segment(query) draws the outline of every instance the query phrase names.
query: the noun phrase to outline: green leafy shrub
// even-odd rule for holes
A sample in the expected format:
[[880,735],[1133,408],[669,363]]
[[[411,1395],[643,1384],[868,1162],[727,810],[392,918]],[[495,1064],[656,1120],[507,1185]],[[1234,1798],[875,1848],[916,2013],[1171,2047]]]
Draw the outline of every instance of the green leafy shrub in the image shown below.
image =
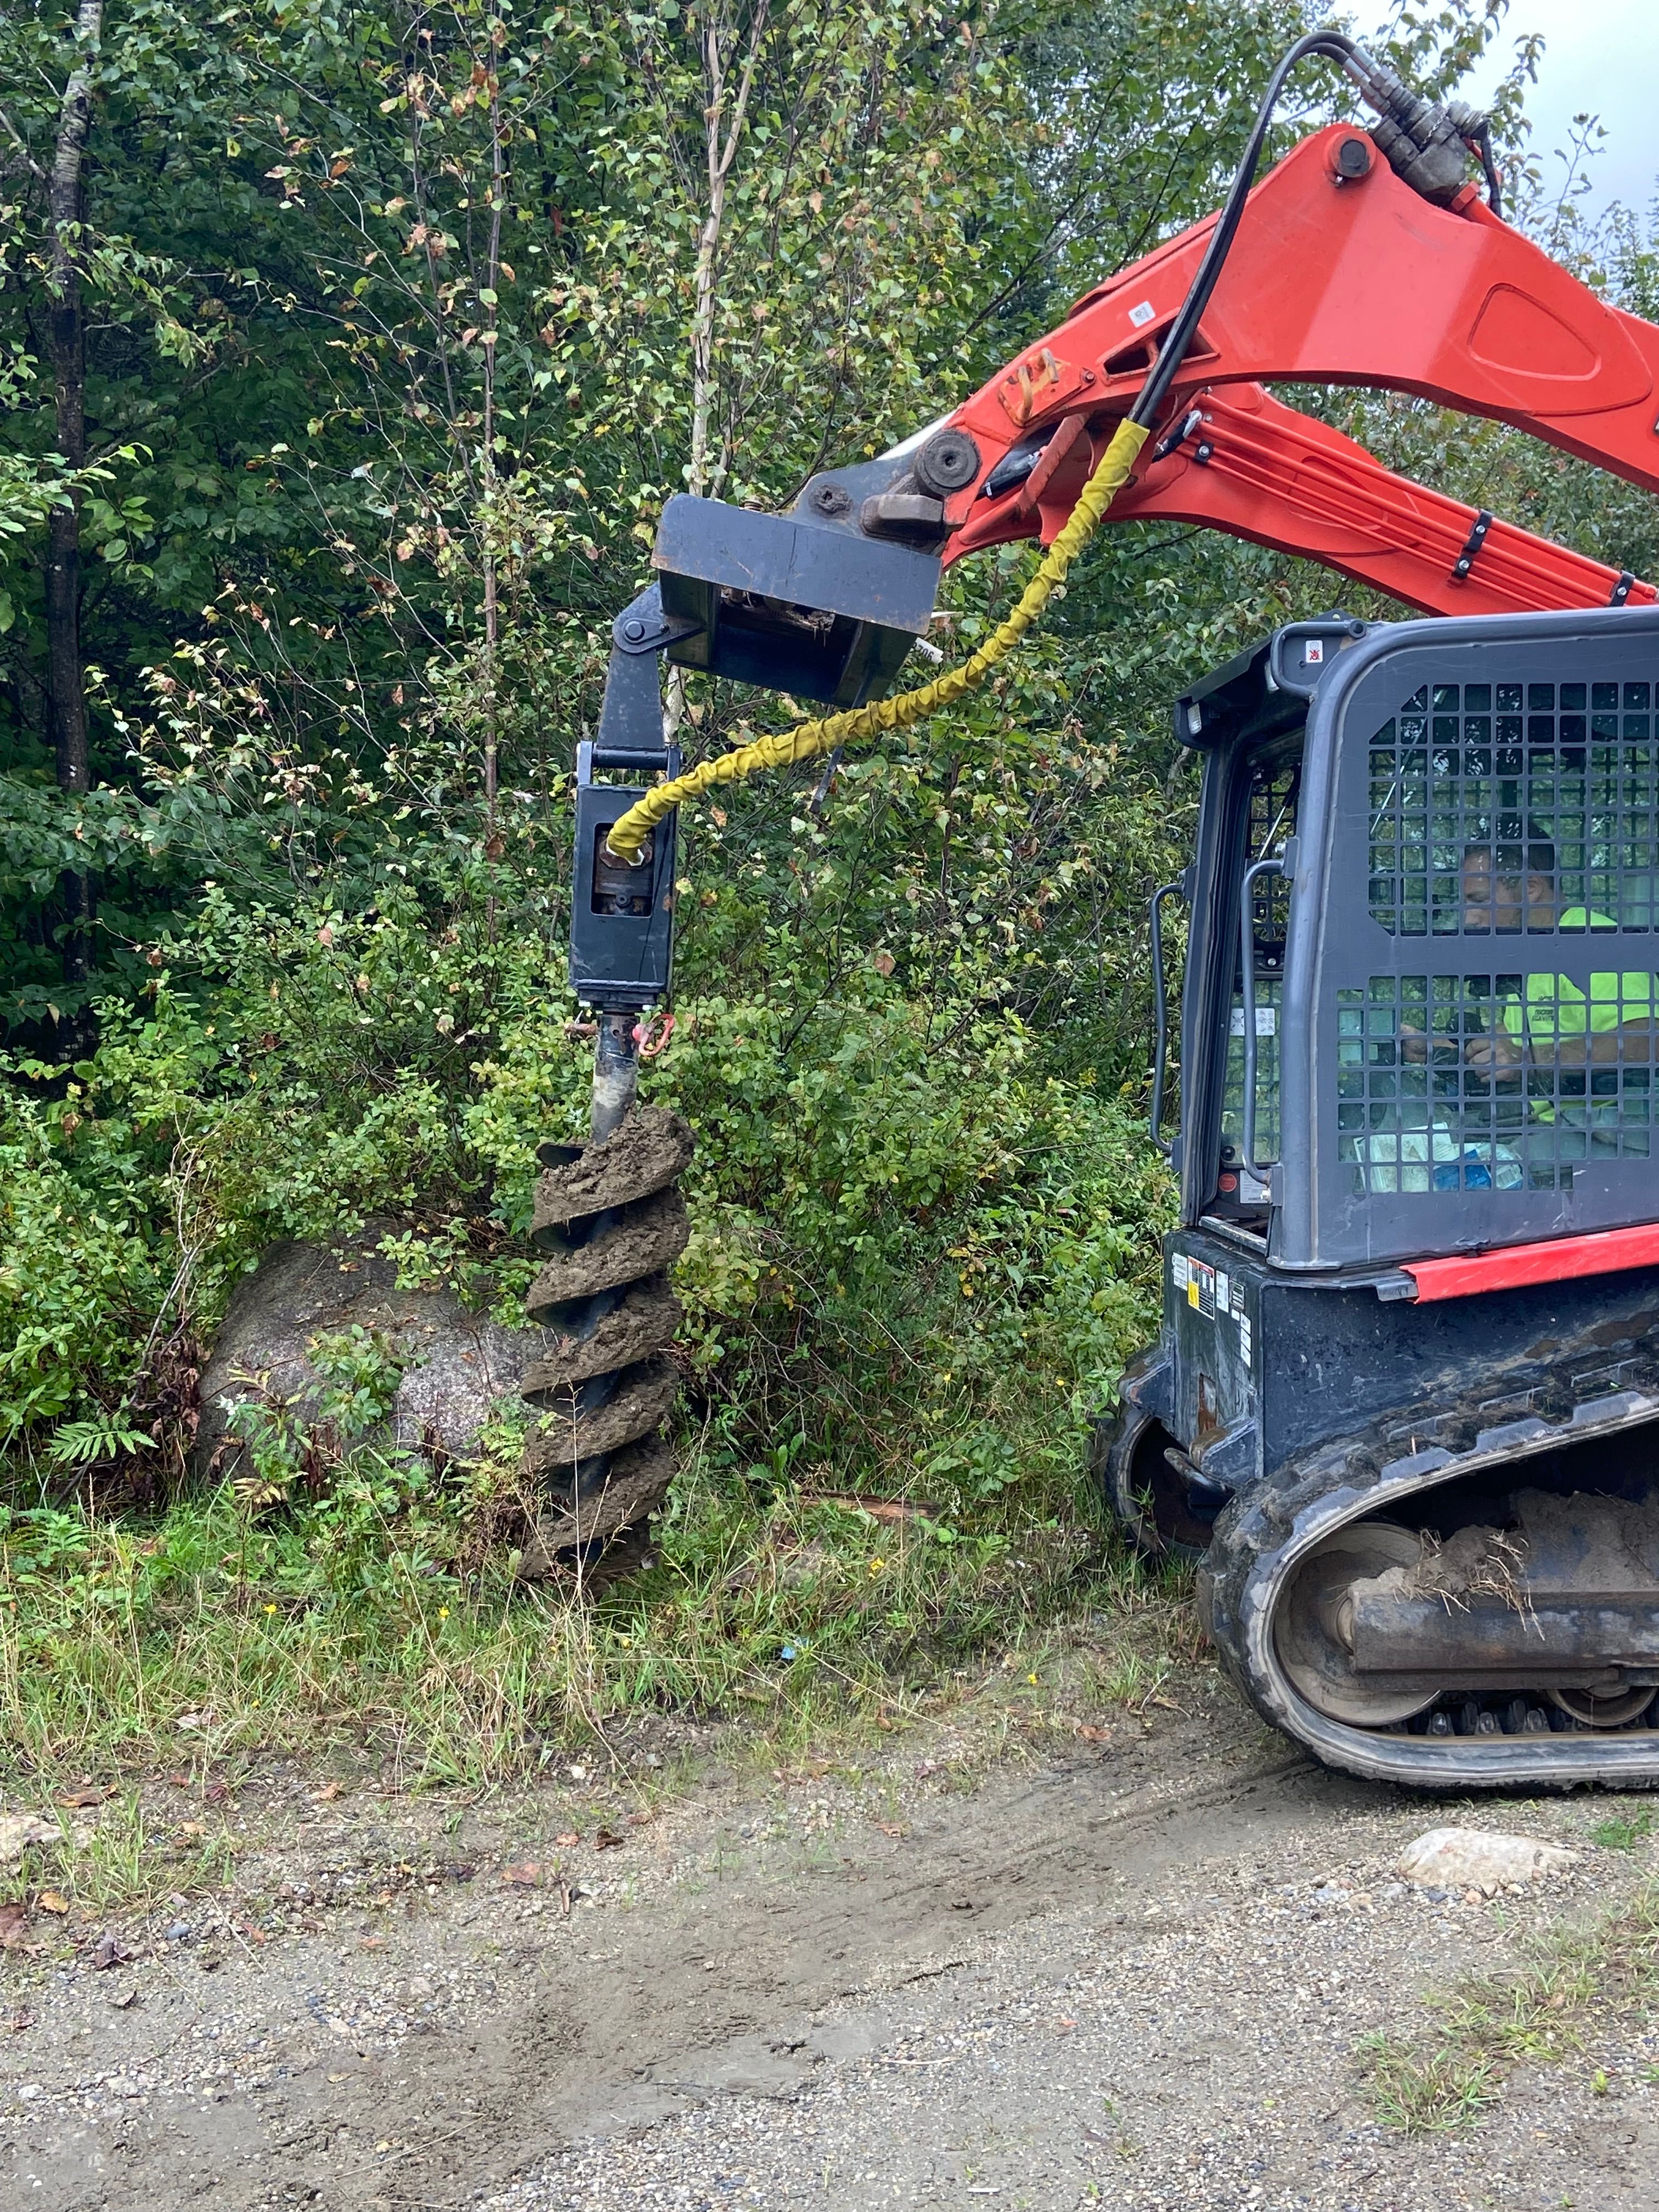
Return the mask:
[[252,1513],[288,1503],[296,1482],[324,1491],[352,1450],[380,1430],[391,1413],[403,1365],[385,1341],[356,1323],[346,1331],[322,1333],[310,1340],[307,1354],[321,1387],[295,1401],[280,1400],[266,1388],[252,1389],[232,1409],[228,1432],[240,1449],[234,1462],[234,1490],[244,1508]]
[[122,1146],[92,1135],[75,1152],[79,1128],[64,1133],[74,1109],[57,1110],[0,1086],[0,1442],[9,1444],[43,1434],[69,1416],[80,1425],[59,1432],[61,1462],[81,1460],[100,1412],[120,1399],[176,1269],[167,1224],[154,1218],[156,1186]]

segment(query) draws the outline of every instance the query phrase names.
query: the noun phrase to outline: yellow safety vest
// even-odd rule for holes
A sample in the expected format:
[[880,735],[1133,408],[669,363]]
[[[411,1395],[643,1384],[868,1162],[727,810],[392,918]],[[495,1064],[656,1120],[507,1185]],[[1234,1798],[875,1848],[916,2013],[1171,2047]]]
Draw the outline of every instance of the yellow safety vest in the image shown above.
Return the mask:
[[[1656,976],[1651,971],[1593,971],[1587,992],[1564,975],[1532,973],[1525,977],[1525,1000],[1511,995],[1504,1001],[1501,1019],[1510,1036],[1531,1042],[1537,1060],[1554,1059],[1560,1039],[1610,1033],[1631,1020],[1651,1019],[1655,1011]],[[1561,931],[1616,931],[1617,925],[1607,917],[1578,906],[1564,911],[1557,925]],[[1553,1121],[1554,1105],[1540,1099],[1532,1109],[1538,1120]],[[1618,1119],[1617,1100],[1610,1096],[1605,1104]]]

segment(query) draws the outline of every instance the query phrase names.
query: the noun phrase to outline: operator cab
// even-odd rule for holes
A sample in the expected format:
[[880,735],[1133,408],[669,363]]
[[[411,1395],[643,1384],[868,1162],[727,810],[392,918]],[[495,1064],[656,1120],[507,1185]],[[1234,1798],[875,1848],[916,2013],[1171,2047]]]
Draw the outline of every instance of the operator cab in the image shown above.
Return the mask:
[[1183,1224],[1221,1231],[1279,1268],[1337,1271],[1659,1218],[1659,1186],[1650,1156],[1659,989],[1659,609],[1376,623],[1334,617],[1287,626],[1179,700],[1176,735],[1206,757],[1182,996],[1180,1135],[1171,1152],[1182,1182]]

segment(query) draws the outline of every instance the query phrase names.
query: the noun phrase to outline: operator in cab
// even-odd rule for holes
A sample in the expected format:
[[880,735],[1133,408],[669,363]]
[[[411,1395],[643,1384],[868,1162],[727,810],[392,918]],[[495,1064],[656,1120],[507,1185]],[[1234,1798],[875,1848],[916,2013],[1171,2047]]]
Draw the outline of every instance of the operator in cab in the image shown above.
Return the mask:
[[[1653,971],[1607,969],[1591,971],[1585,988],[1564,974],[1534,969],[1500,980],[1495,1023],[1463,1040],[1463,1063],[1498,1081],[1524,1079],[1530,1121],[1554,1128],[1554,1157],[1562,1161],[1646,1151],[1656,979]],[[1619,932],[1617,920],[1583,903],[1563,904],[1559,892],[1556,849],[1551,840],[1534,835],[1526,844],[1525,871],[1501,872],[1488,845],[1472,846],[1464,854],[1462,873],[1463,933],[1519,936],[1535,957],[1538,939]]]

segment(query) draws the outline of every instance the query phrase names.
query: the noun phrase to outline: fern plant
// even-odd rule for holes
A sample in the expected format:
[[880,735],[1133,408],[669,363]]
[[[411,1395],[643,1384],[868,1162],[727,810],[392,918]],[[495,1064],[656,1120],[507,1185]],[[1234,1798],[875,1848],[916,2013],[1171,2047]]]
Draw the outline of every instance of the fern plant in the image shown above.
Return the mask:
[[131,1426],[125,1406],[111,1410],[100,1409],[85,1417],[64,1421],[54,1430],[45,1455],[47,1464],[56,1470],[86,1468],[130,1454],[153,1449],[155,1441],[145,1432]]

